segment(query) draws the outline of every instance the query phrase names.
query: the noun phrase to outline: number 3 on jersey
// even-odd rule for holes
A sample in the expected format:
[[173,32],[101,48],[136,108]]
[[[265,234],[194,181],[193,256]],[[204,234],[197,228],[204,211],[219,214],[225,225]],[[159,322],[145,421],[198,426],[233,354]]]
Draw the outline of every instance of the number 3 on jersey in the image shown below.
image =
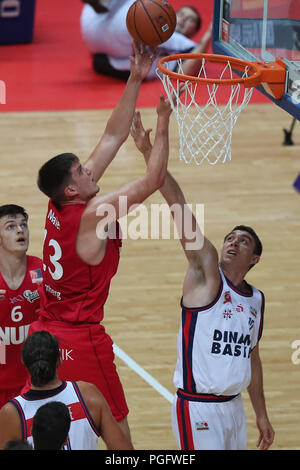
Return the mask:
[[[53,248],[53,254],[49,256],[49,265],[44,264],[44,270],[48,269],[48,270],[50,274],[54,280],[58,280],[62,278],[63,274],[63,268],[59,261],[62,257],[62,251],[60,246],[58,242],[54,239],[50,239],[48,243],[48,246]],[[44,237],[44,243],[46,242],[47,230],[45,230]]]

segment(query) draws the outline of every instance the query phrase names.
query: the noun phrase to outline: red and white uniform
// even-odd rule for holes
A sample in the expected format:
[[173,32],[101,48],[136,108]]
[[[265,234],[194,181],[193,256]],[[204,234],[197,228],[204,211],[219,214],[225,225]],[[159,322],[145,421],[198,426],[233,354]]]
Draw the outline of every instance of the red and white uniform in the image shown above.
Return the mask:
[[22,439],[27,441],[33,446],[33,440],[31,432],[34,416],[39,408],[45,404],[51,402],[56,401],[64,403],[68,407],[70,414],[71,422],[67,444],[64,446],[64,450],[98,450],[98,439],[100,432],[93,420],[86,406],[77,384],[70,382],[63,382],[62,385],[52,390],[30,390],[24,394],[18,396],[10,401],[18,410],[21,421],[22,435]]
[[44,270],[44,289],[41,295],[41,304],[40,315],[43,319],[64,321],[70,323],[98,323],[103,320],[103,308],[109,292],[110,283],[118,268],[120,253],[121,241],[116,232],[116,238],[108,238],[105,256],[99,265],[92,266],[82,261],[78,256],[76,250],[76,240],[82,214],[87,204],[65,205],[58,209],[50,200],[46,219],[43,254]]
[[38,288],[42,280],[42,262],[39,258],[32,256],[26,256],[27,264],[27,270],[23,281],[17,290],[10,289],[0,272],[0,289],[6,290],[5,298],[0,303],[0,337],[1,341],[0,372],[0,408],[11,398],[20,392],[26,381],[27,373],[25,368],[21,360],[21,351],[31,323],[37,319],[40,300]]
[[90,265],[82,261],[76,253],[76,240],[82,214],[87,204],[64,205],[58,208],[50,200],[46,217],[43,255],[44,269],[43,276],[44,280],[41,295],[41,302],[39,320],[32,325],[29,334],[42,329],[48,331],[57,337],[61,350],[62,364],[58,371],[61,379],[74,381],[81,380],[95,384],[103,394],[110,405],[112,413],[117,421],[124,419],[128,412],[123,390],[114,363],[113,344],[111,339],[106,333],[104,328],[100,323],[103,319],[105,302],[108,296],[111,280],[117,271],[122,243],[119,233],[119,224],[115,223],[115,231],[110,226],[110,235],[107,241],[106,251],[103,260],[97,265]]
[[[221,283],[217,297],[210,305],[199,308],[186,308],[181,302],[182,310],[182,316],[180,329],[178,337],[178,356],[174,376],[174,384],[178,390],[173,405],[173,428],[179,444],[182,449],[218,449],[236,445],[245,446],[245,421],[240,393],[247,388],[251,379],[251,365],[250,356],[251,352],[261,337],[263,325],[264,299],[262,292],[251,286],[251,293],[247,294],[243,293],[233,286],[220,269]],[[231,432],[239,434],[242,444],[233,444],[232,438],[228,438]],[[221,427],[220,421],[226,425],[230,422],[230,432]],[[238,429],[232,426],[232,416],[235,416],[235,424],[239,423]],[[227,411],[221,411],[220,404],[224,410],[228,410],[228,420],[226,416]],[[219,418],[224,412],[224,418]]]

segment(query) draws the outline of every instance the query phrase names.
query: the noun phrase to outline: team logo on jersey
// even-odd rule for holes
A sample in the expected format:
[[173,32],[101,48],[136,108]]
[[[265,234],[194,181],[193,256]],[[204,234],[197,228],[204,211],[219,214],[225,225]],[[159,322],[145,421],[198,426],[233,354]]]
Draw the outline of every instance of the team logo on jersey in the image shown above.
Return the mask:
[[238,306],[237,304],[236,311],[236,312],[240,313],[238,312],[243,312],[244,310],[243,306],[240,304]]
[[197,432],[198,431],[209,430],[209,427],[207,422],[205,421],[201,422],[196,422],[195,424]]
[[251,331],[253,327],[255,322],[252,317],[249,317],[248,321],[249,331]]
[[24,297],[31,303],[38,299],[39,299],[39,295],[37,289],[36,291],[32,291],[28,289],[23,292]]
[[223,304],[230,303],[232,303],[231,296],[229,291],[226,291],[224,295],[224,299]]
[[223,313],[223,316],[226,320],[231,318],[232,314],[232,313],[231,309],[225,309]]
[[254,307],[250,306],[250,312],[256,319],[257,315],[257,311]]
[[10,303],[13,304],[17,302],[22,302],[24,301],[24,297],[21,295],[17,295],[19,296],[11,297],[10,299]]
[[37,268],[39,269],[31,270],[29,271],[32,283],[35,284],[40,284],[43,280],[42,273],[41,269]]

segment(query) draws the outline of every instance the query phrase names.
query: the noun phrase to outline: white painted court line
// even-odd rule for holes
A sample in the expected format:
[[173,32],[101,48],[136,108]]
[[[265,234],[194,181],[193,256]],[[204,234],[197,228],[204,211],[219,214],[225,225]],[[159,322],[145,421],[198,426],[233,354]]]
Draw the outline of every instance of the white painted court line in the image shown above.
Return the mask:
[[165,398],[171,403],[173,402],[173,395],[154,378],[148,373],[138,364],[120,348],[115,344],[113,346],[114,353],[133,370],[151,386],[161,394]]

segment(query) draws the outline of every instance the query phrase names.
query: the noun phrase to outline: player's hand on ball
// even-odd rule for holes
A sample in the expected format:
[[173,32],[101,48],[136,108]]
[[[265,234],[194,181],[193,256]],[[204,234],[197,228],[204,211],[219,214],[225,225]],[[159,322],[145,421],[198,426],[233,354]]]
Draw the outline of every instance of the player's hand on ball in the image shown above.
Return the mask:
[[145,79],[153,63],[158,56],[158,51],[153,48],[147,48],[142,44],[134,41],[134,57],[130,55],[131,67],[131,72],[137,79],[141,80]]

